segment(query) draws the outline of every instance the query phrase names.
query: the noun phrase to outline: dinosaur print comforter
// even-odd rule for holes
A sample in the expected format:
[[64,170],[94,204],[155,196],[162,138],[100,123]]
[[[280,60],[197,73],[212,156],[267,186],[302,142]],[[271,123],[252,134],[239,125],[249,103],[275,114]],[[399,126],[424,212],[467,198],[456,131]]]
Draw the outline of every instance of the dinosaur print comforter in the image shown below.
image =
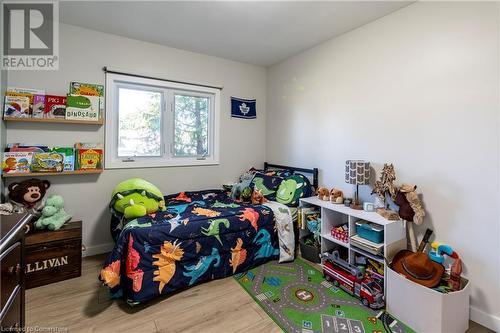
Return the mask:
[[[152,216],[142,217],[131,221],[124,226],[111,253],[107,259],[100,274],[101,281],[110,288],[111,294],[115,297],[124,297],[131,305],[149,300],[161,294],[168,294],[205,281],[222,278],[247,270],[279,257],[278,226],[275,222],[274,208],[269,206],[244,204],[233,201],[223,191],[213,190],[211,191],[183,192],[165,197],[167,210]],[[282,250],[288,250],[283,244],[290,243],[282,242]]]

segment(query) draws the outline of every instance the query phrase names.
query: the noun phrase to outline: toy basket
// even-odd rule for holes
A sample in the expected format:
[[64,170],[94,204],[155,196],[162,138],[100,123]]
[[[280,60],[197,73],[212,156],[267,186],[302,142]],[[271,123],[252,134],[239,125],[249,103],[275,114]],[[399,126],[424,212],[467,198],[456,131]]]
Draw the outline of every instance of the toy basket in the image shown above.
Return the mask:
[[349,232],[348,225],[346,224],[344,224],[340,226],[336,226],[331,229],[331,233],[332,237],[342,242],[347,243],[348,243],[349,236]]

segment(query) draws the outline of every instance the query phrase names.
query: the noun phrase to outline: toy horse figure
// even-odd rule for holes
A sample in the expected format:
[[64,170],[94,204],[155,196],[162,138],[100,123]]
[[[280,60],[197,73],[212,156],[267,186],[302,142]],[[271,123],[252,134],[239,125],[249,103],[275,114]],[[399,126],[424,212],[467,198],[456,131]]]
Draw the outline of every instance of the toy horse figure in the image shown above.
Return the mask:
[[185,266],[186,272],[183,272],[183,275],[187,277],[191,277],[189,284],[190,286],[196,282],[204,273],[206,273],[212,263],[215,262],[214,267],[218,267],[221,261],[219,253],[216,248],[212,248],[212,253],[208,256],[202,256],[196,265]]
[[257,234],[254,239],[253,242],[254,243],[261,246],[259,250],[255,253],[254,259],[266,258],[274,255],[278,255],[279,253],[279,249],[274,248],[271,243],[271,237],[268,231],[264,229],[261,229]]

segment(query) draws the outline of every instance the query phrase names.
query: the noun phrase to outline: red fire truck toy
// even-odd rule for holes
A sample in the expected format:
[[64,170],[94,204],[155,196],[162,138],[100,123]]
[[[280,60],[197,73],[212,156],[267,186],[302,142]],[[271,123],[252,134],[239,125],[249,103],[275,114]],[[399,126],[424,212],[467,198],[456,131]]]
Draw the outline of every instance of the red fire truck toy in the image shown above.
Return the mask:
[[331,253],[326,252],[320,255],[323,260],[323,274],[327,281],[333,281],[334,285],[343,289],[352,295],[360,299],[363,305],[368,306],[374,309],[378,309],[385,306],[382,288],[378,283],[370,279],[364,277],[364,275],[359,268],[339,258],[339,251],[334,251]]

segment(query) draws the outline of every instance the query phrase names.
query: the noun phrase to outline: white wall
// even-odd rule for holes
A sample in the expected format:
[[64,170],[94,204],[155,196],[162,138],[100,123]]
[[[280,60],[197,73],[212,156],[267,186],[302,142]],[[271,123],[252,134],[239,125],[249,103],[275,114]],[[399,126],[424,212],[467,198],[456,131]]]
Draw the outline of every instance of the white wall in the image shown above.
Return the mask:
[[[266,73],[264,68],[138,41],[67,25],[60,25],[60,69],[56,71],[11,71],[8,77],[9,86],[44,88],[48,94],[67,94],[70,81],[77,81],[104,84],[105,78],[102,68],[108,66],[150,74],[155,72],[160,77],[208,82],[225,87],[221,92],[220,155],[220,165],[214,166],[115,170],[107,170],[99,176],[90,175],[80,176],[62,176],[49,178],[53,185],[49,192],[61,194],[65,198],[67,211],[83,221],[83,241],[91,253],[108,249],[111,240],[109,233],[109,215],[107,207],[112,189],[118,182],[131,177],[142,177],[156,184],[165,194],[190,189],[219,188],[223,182],[232,181],[244,170],[254,165],[261,166],[265,159]],[[34,142],[52,145],[72,145],[76,142],[103,142],[104,128],[81,125],[37,124],[16,124],[8,123],[7,142]],[[257,99],[258,118],[254,120],[243,120],[230,117],[230,95]]]
[[421,2],[412,5],[284,61],[268,70],[267,160],[274,162],[320,168],[320,184],[343,189],[350,194],[353,188],[344,183],[343,167],[346,159],[358,158],[370,161],[378,174],[384,162],[394,162],[399,182],[417,183],[428,213],[425,223],[418,229],[420,234],[428,227],[433,229],[437,240],[452,245],[464,259],[465,273],[472,282],[472,319],[500,330],[499,217],[499,25],[498,3],[448,2]]

